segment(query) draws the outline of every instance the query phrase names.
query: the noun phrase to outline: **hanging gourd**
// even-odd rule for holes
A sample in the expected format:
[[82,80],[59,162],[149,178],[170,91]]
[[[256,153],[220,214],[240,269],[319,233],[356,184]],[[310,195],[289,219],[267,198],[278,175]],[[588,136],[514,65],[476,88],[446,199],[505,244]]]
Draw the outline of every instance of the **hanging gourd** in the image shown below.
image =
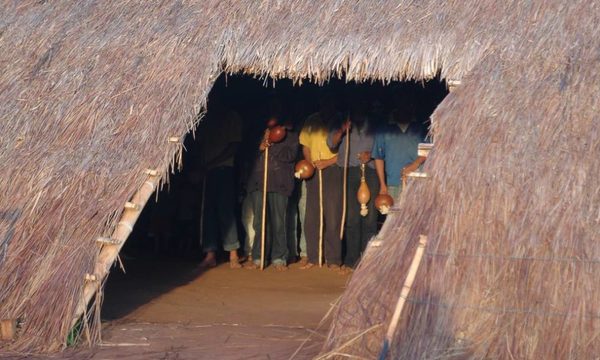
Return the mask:
[[394,204],[394,200],[393,199],[390,195],[386,194],[379,194],[375,199],[375,206],[379,211],[381,214],[386,215]]
[[367,204],[370,199],[370,191],[365,178],[365,165],[361,163],[361,177],[360,184],[359,188],[357,192],[357,199],[361,206],[360,214],[364,217],[368,215],[368,211]]
[[298,162],[295,166],[295,174],[294,174],[296,178],[305,180],[311,178],[313,175],[315,171],[315,167],[308,161],[304,159]]
[[277,143],[282,142],[286,135],[286,131],[285,127],[278,125],[275,126],[269,129],[268,141],[271,143]]

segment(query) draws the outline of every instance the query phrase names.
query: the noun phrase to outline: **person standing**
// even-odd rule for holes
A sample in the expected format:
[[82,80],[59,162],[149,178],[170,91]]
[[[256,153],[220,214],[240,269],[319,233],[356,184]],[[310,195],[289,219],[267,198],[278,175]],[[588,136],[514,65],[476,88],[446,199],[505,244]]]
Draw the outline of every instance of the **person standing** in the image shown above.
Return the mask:
[[[361,166],[364,166],[365,180],[372,194],[379,193],[379,184],[371,154],[374,142],[374,132],[366,114],[366,110],[361,101],[357,100],[353,104],[349,118],[341,126],[331,130],[328,137],[328,143],[329,147],[338,151],[337,165],[342,169],[346,166],[344,162],[347,144],[349,149],[347,176],[347,197],[346,208],[347,214],[346,223],[340,225],[345,226],[346,253],[344,259],[344,266],[352,270],[356,265],[369,240],[377,233],[377,213],[372,198],[367,205],[368,212],[366,216],[360,215],[360,205],[356,197],[357,191],[361,182]],[[349,132],[349,139],[346,135],[346,128]],[[339,182],[343,182],[343,173]],[[340,215],[343,210],[340,203]]]
[[[331,150],[327,144],[327,139],[330,127],[337,122],[337,116],[333,99],[327,96],[321,99],[321,107],[319,112],[312,115],[307,118],[300,134],[300,142],[305,159],[313,163],[317,170],[314,176],[306,181],[307,199],[304,229],[306,238],[308,261],[300,269],[309,269],[319,263],[319,241],[321,221],[323,221],[323,234],[324,260],[330,269],[339,269],[341,264],[341,242],[339,238],[339,230],[341,221],[338,204],[341,200],[340,168],[336,165],[337,154]],[[323,199],[320,198],[319,179],[318,169],[322,174],[322,189]],[[320,209],[323,205],[323,219],[320,219]]]
[[390,194],[396,200],[402,191],[402,178],[407,176],[411,172],[417,170],[420,165],[425,161],[425,157],[418,157],[418,144],[424,141],[426,133],[422,125],[416,121],[413,107],[409,104],[406,104],[393,111],[387,123],[379,130],[375,136],[374,144],[372,152],[372,156],[375,160],[375,165],[380,187],[379,194]]
[[268,142],[269,130],[267,130],[258,148],[260,152],[248,182],[248,192],[252,200],[254,217],[253,227],[257,236],[252,248],[252,261],[246,267],[250,269],[255,269],[259,267],[261,262],[261,242],[259,238],[262,231],[262,223],[264,160],[266,147],[269,149],[267,176],[266,215],[265,264],[269,258],[274,268],[280,271],[287,269],[288,252],[287,225],[287,212],[288,200],[294,189],[295,182],[294,175],[294,161],[297,155],[298,143],[298,135],[288,126],[286,135],[283,141],[276,143]]
[[[289,227],[288,228],[289,246],[291,249],[291,257],[295,260],[299,260],[299,265],[304,266],[308,261],[306,245],[306,238],[304,228],[306,209],[306,184],[305,180],[297,179],[295,189],[288,205],[290,218],[288,220]],[[292,118],[295,129],[302,129],[306,118],[306,106],[302,98],[297,96],[292,107]],[[296,163],[304,158],[301,147],[299,147]]]
[[219,98],[214,98],[210,104],[206,119],[200,123],[198,131],[201,145],[202,166],[200,172],[204,177],[205,185],[204,213],[202,217],[204,231],[202,248],[206,255],[199,267],[205,268],[216,266],[216,254],[221,245],[223,249],[229,253],[230,268],[241,268],[237,251],[240,247],[235,210],[235,200],[236,188],[234,178],[234,160],[237,149],[242,138],[242,124],[241,119],[235,111],[226,108]]

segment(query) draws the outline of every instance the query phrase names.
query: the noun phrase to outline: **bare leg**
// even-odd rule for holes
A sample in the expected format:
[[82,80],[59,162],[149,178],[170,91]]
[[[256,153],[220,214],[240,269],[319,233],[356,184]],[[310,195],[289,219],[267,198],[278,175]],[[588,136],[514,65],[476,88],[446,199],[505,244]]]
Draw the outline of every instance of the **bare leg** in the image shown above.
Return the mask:
[[230,251],[230,257],[229,255],[230,261],[229,259],[230,268],[235,269],[240,268],[243,266],[240,264],[240,260],[238,255],[237,250],[234,250]]

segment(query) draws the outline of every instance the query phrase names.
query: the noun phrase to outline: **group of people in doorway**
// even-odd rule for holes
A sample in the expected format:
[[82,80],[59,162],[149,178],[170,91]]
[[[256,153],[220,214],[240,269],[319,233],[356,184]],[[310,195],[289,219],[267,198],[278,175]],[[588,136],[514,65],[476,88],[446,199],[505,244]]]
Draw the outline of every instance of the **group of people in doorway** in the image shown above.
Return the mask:
[[[402,178],[419,168],[425,159],[417,154],[418,144],[424,141],[428,128],[417,118],[414,103],[400,96],[390,111],[375,111],[366,99],[354,98],[345,107],[344,113],[340,112],[333,96],[324,93],[319,100],[319,110],[299,122],[286,118],[286,110],[277,97],[273,95],[257,134],[243,130],[242,117],[219,99],[209,100],[208,113],[198,127],[202,184],[202,208],[200,234],[204,258],[199,266],[204,268],[216,266],[218,252],[222,249],[228,253],[230,267],[254,269],[269,265],[278,270],[286,270],[289,262],[300,261],[300,269],[310,269],[321,263],[328,268],[343,273],[352,272],[369,242],[378,232],[378,211],[374,204],[376,194],[388,194],[396,200],[402,190]],[[304,159],[314,166],[314,175],[301,179],[295,177],[295,164]],[[362,211],[356,195],[362,181],[366,182],[372,196]],[[284,130],[283,137],[273,142],[273,127]],[[243,197],[237,198],[236,179],[242,179]],[[240,242],[238,223],[243,227],[244,239]],[[241,211],[236,211],[236,202],[241,202]],[[263,223],[265,227],[263,247],[262,242]]]

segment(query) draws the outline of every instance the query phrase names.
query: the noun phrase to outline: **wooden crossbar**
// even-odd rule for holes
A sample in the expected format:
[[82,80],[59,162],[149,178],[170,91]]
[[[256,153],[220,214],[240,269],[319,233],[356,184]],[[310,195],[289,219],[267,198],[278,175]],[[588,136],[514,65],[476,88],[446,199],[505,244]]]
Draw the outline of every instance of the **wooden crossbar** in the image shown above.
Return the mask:
[[140,210],[140,206],[138,204],[131,202],[126,202],[124,206],[125,209],[138,210],[138,211]]
[[406,175],[406,176],[416,178],[427,178],[428,176],[428,174],[423,172],[411,172]]
[[98,237],[96,241],[101,244],[104,245],[119,245],[123,243],[124,242],[118,239],[115,239],[107,237]]
[[16,334],[16,320],[14,319],[5,319],[0,321],[0,339],[5,341],[9,341],[14,339]]

